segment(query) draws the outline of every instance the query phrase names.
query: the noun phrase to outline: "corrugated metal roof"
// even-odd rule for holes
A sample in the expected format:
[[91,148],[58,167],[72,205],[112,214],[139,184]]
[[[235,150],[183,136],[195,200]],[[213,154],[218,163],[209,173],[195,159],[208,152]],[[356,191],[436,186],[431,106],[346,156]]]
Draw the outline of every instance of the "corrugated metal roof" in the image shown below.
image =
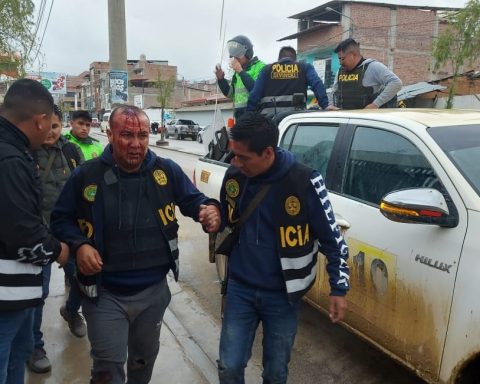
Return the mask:
[[350,3],[361,3],[382,5],[389,6],[399,6],[426,9],[443,10],[454,10],[464,8],[467,2],[466,0],[389,0],[335,0],[333,1],[328,1],[320,2],[321,5],[288,17],[294,19],[301,19],[307,16],[309,16],[323,10],[328,6],[332,7],[337,4]]
[[447,87],[439,85],[434,84],[430,84],[426,82],[417,83],[405,86],[397,93],[397,97],[399,101],[413,98],[419,95],[434,91],[438,91],[446,89]]

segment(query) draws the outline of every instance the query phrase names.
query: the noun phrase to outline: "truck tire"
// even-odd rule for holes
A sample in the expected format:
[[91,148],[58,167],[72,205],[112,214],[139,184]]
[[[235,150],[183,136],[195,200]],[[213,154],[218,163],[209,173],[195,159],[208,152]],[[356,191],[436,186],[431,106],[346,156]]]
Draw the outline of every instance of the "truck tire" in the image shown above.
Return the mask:
[[198,135],[195,134],[191,136],[192,141],[197,141],[197,139]]

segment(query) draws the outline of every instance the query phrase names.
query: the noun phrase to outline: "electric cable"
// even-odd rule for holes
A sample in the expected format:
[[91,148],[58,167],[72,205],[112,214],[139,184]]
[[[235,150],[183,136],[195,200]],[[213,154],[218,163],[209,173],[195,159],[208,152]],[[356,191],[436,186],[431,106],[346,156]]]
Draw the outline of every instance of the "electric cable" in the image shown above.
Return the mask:
[[30,54],[36,40],[37,34],[42,21],[44,12],[45,10],[46,0],[41,0],[39,11],[39,13],[36,24],[34,33],[33,34],[31,44],[28,51],[26,56],[28,57]]
[[34,63],[36,59],[37,58],[44,40],[45,33],[47,29],[49,22],[51,14],[52,8],[53,8],[54,0],[52,0],[49,11],[47,19],[40,43],[38,47],[37,52],[33,60]]

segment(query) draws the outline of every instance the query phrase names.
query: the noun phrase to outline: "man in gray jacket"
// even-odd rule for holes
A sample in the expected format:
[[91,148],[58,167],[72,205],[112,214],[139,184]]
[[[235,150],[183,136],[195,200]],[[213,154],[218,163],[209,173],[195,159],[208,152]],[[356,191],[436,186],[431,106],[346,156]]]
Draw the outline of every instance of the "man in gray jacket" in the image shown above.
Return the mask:
[[[41,207],[42,215],[46,223],[50,224],[50,215],[54,205],[64,185],[70,176],[72,169],[84,162],[83,154],[77,145],[68,141],[62,134],[62,114],[59,108],[54,104],[54,112],[52,116],[52,128],[41,148],[32,153],[38,167],[42,184],[42,196]],[[41,330],[44,302],[42,301],[35,309],[33,325],[34,345],[34,350],[27,363],[30,370],[36,373],[44,373],[51,370],[51,365],[44,348],[43,334]],[[69,317],[72,331],[79,329],[85,334],[86,330],[85,322],[78,312],[81,302],[81,298],[78,286],[72,280],[67,303],[74,303],[74,314]],[[51,273],[51,263],[43,267],[43,291],[42,298],[46,299],[49,293],[49,285]]]
[[360,46],[354,39],[348,38],[340,43],[335,50],[338,56],[341,66],[335,78],[335,82],[332,88],[333,92],[335,106],[342,109],[362,109],[391,108],[397,106],[397,93],[402,87],[402,82],[394,73],[383,64],[373,59],[366,59],[361,55]]

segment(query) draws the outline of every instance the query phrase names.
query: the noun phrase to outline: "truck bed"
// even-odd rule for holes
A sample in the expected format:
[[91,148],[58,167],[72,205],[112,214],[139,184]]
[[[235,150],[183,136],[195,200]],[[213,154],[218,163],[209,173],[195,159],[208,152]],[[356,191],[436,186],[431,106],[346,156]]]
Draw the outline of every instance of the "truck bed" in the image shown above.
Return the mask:
[[204,157],[198,160],[195,167],[194,178],[194,182],[199,190],[207,196],[219,200],[220,189],[225,173],[230,164],[211,159]]

